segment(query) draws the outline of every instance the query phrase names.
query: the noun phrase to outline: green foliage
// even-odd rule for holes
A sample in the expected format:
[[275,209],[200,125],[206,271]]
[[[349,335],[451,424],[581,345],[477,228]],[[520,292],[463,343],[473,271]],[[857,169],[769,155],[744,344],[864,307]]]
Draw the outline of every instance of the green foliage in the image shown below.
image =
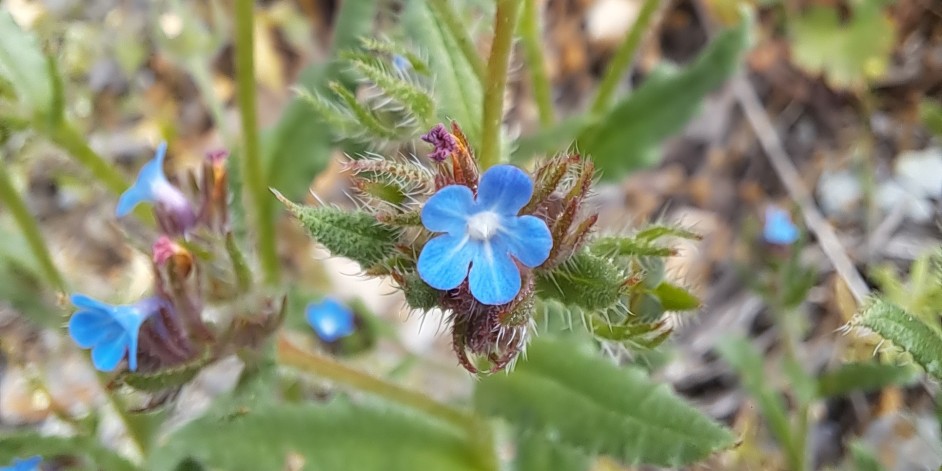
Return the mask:
[[733,367],[741,379],[743,387],[758,403],[761,413],[765,418],[772,433],[789,455],[803,459],[803,444],[797,443],[792,431],[783,397],[767,383],[765,367],[761,353],[743,337],[724,339],[718,346],[718,351],[721,357]]
[[920,373],[912,368],[899,365],[868,362],[866,363],[852,363],[841,365],[835,370],[824,374],[818,378],[818,395],[822,397],[842,396],[854,391],[864,391],[879,390],[889,386],[910,384],[916,381]]
[[410,411],[372,404],[354,404],[342,399],[335,399],[326,404],[270,405],[252,407],[224,416],[209,415],[192,422],[173,434],[165,444],[151,454],[147,469],[155,471],[171,471],[188,458],[210,469],[224,469],[228,471],[252,471],[285,469],[290,455],[299,455],[305,463],[304,469],[315,471],[345,469],[388,471],[424,469],[435,470],[479,470],[478,463],[465,431]]
[[656,160],[658,144],[666,138],[677,132],[696,114],[703,99],[736,71],[743,53],[749,43],[749,30],[752,21],[744,21],[737,28],[720,33],[692,64],[673,74],[666,76],[650,78],[629,96],[613,107],[609,113],[581,133],[576,145],[581,152],[590,155],[604,178],[615,179],[632,170],[651,165]]
[[23,107],[31,112],[32,117],[41,116],[50,117],[60,111],[53,108],[55,97],[53,79],[50,75],[50,65],[33,35],[20,28],[7,10],[1,9],[0,14],[0,45],[0,74],[11,87]]
[[578,137],[581,132],[596,121],[590,116],[586,115],[579,115],[566,118],[551,126],[543,128],[531,135],[522,137],[514,142],[515,147],[512,151],[511,159],[515,161],[522,161],[534,156],[551,155],[569,147]]
[[541,297],[555,299],[572,306],[577,306],[590,312],[607,309],[618,302],[623,291],[625,277],[620,268],[607,259],[593,255],[586,250],[576,254],[564,264],[547,273],[542,273],[537,276],[536,285],[538,293]]
[[8,435],[0,435],[0,463],[10,463],[15,458],[23,458],[38,455],[47,460],[54,457],[67,456],[75,459],[74,465],[70,465],[69,469],[85,471],[95,471],[103,469],[111,471],[134,471],[138,468],[107,448],[103,447],[95,437],[57,437],[43,436],[32,432]]
[[871,79],[881,76],[885,71],[896,40],[893,21],[882,11],[884,0],[863,0],[849,3],[854,6],[852,16],[846,22],[839,18],[838,9],[832,6],[813,6],[806,13],[794,20],[792,27],[793,56],[796,63],[811,72],[824,75],[830,85],[839,88],[853,88],[861,86]]
[[[305,196],[313,177],[326,166],[330,157],[332,131],[324,125],[320,113],[301,98],[297,98],[287,106],[277,124],[263,136],[263,153],[267,162],[268,185],[295,199]],[[356,47],[358,39],[370,33],[380,3],[376,0],[347,0],[342,2],[334,24],[331,56],[335,57],[341,51]],[[303,71],[299,80],[299,87],[319,93],[323,91],[328,82],[340,80],[344,86],[351,86],[352,82],[342,76],[342,64],[335,61],[326,66],[315,64]]]
[[350,211],[332,207],[304,207],[291,202],[279,195],[279,198],[308,231],[313,239],[327,248],[332,255],[349,258],[357,262],[364,268],[368,268],[380,262],[394,252],[395,244],[399,237],[399,231],[377,221],[375,216],[364,211]]
[[601,238],[592,242],[591,251],[596,254],[604,257],[623,256],[642,256],[665,257],[674,255],[674,251],[670,248],[655,244],[651,241],[624,237],[610,236]]
[[441,292],[431,287],[420,278],[418,274],[412,272],[403,276],[399,284],[405,296],[405,300],[410,308],[422,311],[427,311],[438,306],[440,302]]
[[851,469],[855,471],[884,471],[885,469],[875,455],[871,446],[861,441],[855,441],[850,444],[850,452],[853,465]]
[[923,123],[929,130],[931,132],[937,136],[942,136],[942,105],[926,99],[921,103],[919,109],[920,117]]
[[942,336],[937,328],[933,328],[928,325],[901,308],[883,299],[875,299],[853,320],[851,324],[866,327],[905,351],[931,375],[937,379],[942,379]]
[[653,384],[642,369],[634,367],[619,367],[595,353],[576,348],[573,344],[544,336],[529,345],[526,361],[520,361],[512,374],[486,377],[480,381],[474,395],[475,407],[481,412],[502,417],[522,428],[552,434],[561,444],[590,453],[608,454],[626,462],[673,466],[692,462],[733,444],[733,437],[727,430],[703,415],[674,394],[667,386]]
[[516,455],[513,468],[516,471],[584,471],[590,468],[590,458],[577,450],[568,447],[546,436],[530,432],[522,432],[518,434]]
[[669,311],[688,311],[700,308],[700,302],[697,297],[685,289],[666,281],[659,283],[659,285],[651,291],[659,300],[664,310]]
[[211,362],[213,358],[210,352],[206,352],[206,354],[188,363],[174,367],[163,369],[161,371],[152,373],[126,372],[120,375],[118,380],[136,389],[143,391],[161,391],[184,385],[194,378],[202,369]]
[[435,94],[435,102],[439,105],[437,117],[439,121],[446,122],[453,119],[461,124],[463,131],[473,145],[481,143],[481,132],[483,97],[483,87],[468,60],[460,53],[457,41],[445,25],[444,21],[422,0],[408,0],[401,16],[402,22],[411,40],[426,49],[429,57],[429,68],[434,71],[436,79]]
[[[434,118],[435,106],[433,99],[426,91],[421,89],[410,81],[403,78],[407,76],[404,72],[395,70],[392,66],[373,55],[358,52],[348,51],[340,55],[347,60],[358,73],[362,75],[379,88],[385,92],[386,96],[394,99],[404,107],[412,115],[419,119],[419,127],[424,128],[430,127]],[[415,61],[419,60],[417,56],[412,55]],[[427,67],[423,62],[422,67]]]

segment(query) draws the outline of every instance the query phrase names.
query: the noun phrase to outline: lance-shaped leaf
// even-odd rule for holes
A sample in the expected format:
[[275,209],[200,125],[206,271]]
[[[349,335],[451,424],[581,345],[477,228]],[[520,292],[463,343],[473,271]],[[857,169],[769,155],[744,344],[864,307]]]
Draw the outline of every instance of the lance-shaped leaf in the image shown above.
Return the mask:
[[239,413],[219,418],[209,415],[192,422],[173,434],[165,444],[151,454],[147,469],[155,471],[173,471],[183,460],[190,459],[209,469],[224,469],[230,471],[288,470],[287,464],[296,456],[305,463],[304,469],[316,470],[403,471],[426,470],[479,470],[482,466],[465,431],[411,411],[370,404],[353,405],[344,400],[337,399],[328,404],[273,405],[242,409]]
[[669,311],[688,311],[700,308],[700,300],[686,289],[663,280],[652,292],[659,300],[664,310]]
[[626,172],[653,164],[657,156],[656,150],[661,141],[679,131],[696,113],[702,100],[736,71],[742,54],[748,46],[748,32],[752,21],[745,21],[737,28],[720,33],[700,55],[693,64],[674,73],[651,77],[628,97],[619,103],[597,124],[586,129],[579,137],[578,147],[583,153],[592,157],[603,177],[610,179],[618,178]]
[[0,69],[0,76],[6,79],[13,89],[17,97],[25,107],[31,110],[34,115],[50,115],[55,97],[53,87],[53,80],[50,74],[51,70],[46,58],[33,35],[20,28],[6,9],[0,9]]
[[839,366],[836,370],[828,372],[818,378],[818,395],[823,397],[840,396],[845,395],[853,391],[872,391],[891,386],[904,385],[910,384],[916,381],[920,375],[918,368],[909,366],[868,362],[866,363],[850,363]]
[[629,463],[642,463],[663,466],[677,466],[698,460],[732,445],[735,439],[729,431],[701,413],[676,395],[667,386],[654,383],[643,370],[635,367],[619,367],[607,359],[563,341],[550,339],[543,336],[528,347],[526,360],[518,362],[514,372],[508,375],[494,375],[480,380],[474,396],[475,407],[480,411],[505,418],[519,427],[552,433],[560,443],[591,453],[607,454]]
[[590,467],[591,461],[589,457],[578,450],[565,446],[549,436],[525,431],[518,433],[515,459],[513,469],[517,471],[587,471]]
[[371,267],[393,253],[395,243],[399,237],[399,231],[378,222],[375,216],[364,211],[354,210],[345,210],[333,207],[310,207],[297,205],[276,192],[277,197],[308,231],[313,239],[324,246],[332,255],[349,258],[357,262],[364,268]]
[[92,471],[103,469],[111,471],[136,471],[138,468],[114,452],[102,446],[97,439],[83,436],[63,437],[43,436],[32,432],[8,435],[0,435],[0,463],[9,463],[15,458],[23,458],[31,456],[41,456],[45,459],[56,457],[70,457],[75,460],[70,462],[69,469]]
[[942,379],[942,336],[935,330],[901,308],[885,300],[875,299],[858,316],[854,322],[875,332],[910,354],[928,373],[938,379]]

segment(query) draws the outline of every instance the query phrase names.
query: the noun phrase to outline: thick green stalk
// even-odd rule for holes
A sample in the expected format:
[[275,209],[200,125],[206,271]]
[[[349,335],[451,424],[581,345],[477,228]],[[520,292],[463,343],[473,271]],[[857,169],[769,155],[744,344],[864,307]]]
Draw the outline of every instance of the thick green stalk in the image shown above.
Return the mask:
[[640,44],[641,40],[662,0],[646,0],[642,7],[634,24],[622,43],[617,50],[607,69],[599,88],[591,109],[593,114],[600,114],[606,111],[610,105],[613,95],[622,76],[631,63]]
[[429,0],[428,3],[432,13],[449,31],[452,35],[457,43],[460,50],[474,71],[479,81],[483,84],[485,79],[486,69],[485,65],[478,53],[465,25],[466,21],[462,20],[454,10],[449,0]]
[[254,4],[253,0],[235,0],[235,14],[236,36],[235,40],[236,62],[237,96],[240,109],[243,141],[242,164],[242,175],[247,188],[248,206],[254,211],[254,223],[258,236],[259,255],[266,282],[273,285],[279,280],[279,263],[277,251],[274,215],[266,180],[266,174],[262,163],[256,117],[256,89],[254,67],[254,30],[253,26]]
[[66,292],[66,282],[56,267],[41,232],[37,222],[30,213],[25,203],[16,190],[7,171],[8,166],[4,163],[0,163],[0,199],[7,208],[16,223],[20,228],[34,256],[39,263],[47,282],[61,292]]
[[512,41],[521,2],[520,0],[497,0],[497,7],[495,17],[494,35],[487,67],[487,77],[483,102],[482,145],[479,164],[483,170],[501,162],[501,126],[503,115],[503,101],[505,88],[507,81],[507,72],[512,46]]
[[552,125],[555,120],[552,100],[551,85],[547,75],[545,60],[542,47],[540,21],[540,12],[537,6],[537,0],[524,0],[523,12],[520,25],[523,44],[533,89],[534,97],[537,105],[540,123],[544,127]]
[[439,419],[467,431],[482,453],[478,456],[484,461],[485,469],[497,470],[496,455],[493,448],[493,439],[488,425],[471,415],[438,402],[419,392],[409,390],[351,368],[330,358],[313,354],[300,349],[284,337],[278,337],[276,349],[279,364],[293,367],[346,386],[401,404]]
[[48,131],[47,135],[53,143],[65,150],[81,164],[87,168],[98,181],[102,182],[113,194],[121,194],[131,185],[122,174],[89,147],[86,140],[78,130],[70,122],[60,122]]

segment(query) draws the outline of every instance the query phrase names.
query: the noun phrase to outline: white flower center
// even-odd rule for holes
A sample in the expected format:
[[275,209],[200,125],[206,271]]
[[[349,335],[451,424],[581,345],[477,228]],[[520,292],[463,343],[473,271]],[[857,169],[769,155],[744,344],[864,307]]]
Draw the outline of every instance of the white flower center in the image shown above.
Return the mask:
[[487,240],[494,236],[501,228],[499,215],[492,211],[482,211],[469,217],[467,221],[467,226],[468,234],[472,239],[481,240]]

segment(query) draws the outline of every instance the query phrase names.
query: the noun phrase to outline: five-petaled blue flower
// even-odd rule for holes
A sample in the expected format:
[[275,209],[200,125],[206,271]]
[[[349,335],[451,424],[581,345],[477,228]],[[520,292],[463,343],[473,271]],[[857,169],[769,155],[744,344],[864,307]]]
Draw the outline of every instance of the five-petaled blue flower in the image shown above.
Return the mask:
[[430,240],[421,251],[417,266],[420,277],[433,288],[447,290],[456,288],[468,277],[471,295],[484,305],[499,305],[512,301],[521,289],[521,276],[515,261],[533,269],[548,259],[553,243],[551,233],[543,220],[531,215],[517,216],[518,212],[529,202],[533,192],[533,185],[529,176],[518,168],[508,165],[498,165],[487,170],[481,177],[476,198],[467,186],[451,185],[441,189],[428,200],[421,212],[422,223],[429,231],[446,233]]
[[766,209],[765,216],[765,223],[763,229],[763,237],[765,241],[771,244],[782,245],[792,245],[799,237],[799,230],[792,221],[789,213],[783,209],[773,205],[769,205]]
[[167,146],[166,142],[161,142],[153,158],[142,167],[134,184],[121,195],[117,204],[116,213],[118,217],[126,216],[139,204],[143,202],[152,202],[160,212],[165,213],[165,217],[172,226],[173,232],[183,232],[194,224],[196,219],[195,212],[184,194],[169,182],[164,173],[163,166],[166,154]]
[[318,303],[310,303],[306,308],[306,318],[320,339],[326,342],[333,342],[343,337],[345,337],[353,333],[355,327],[354,322],[354,314],[349,308],[340,302],[332,298],[326,298]]
[[26,459],[14,459],[13,463],[10,466],[0,467],[0,471],[37,471],[42,460],[42,458],[38,456],[34,456]]
[[71,302],[80,309],[69,319],[69,332],[74,341],[82,348],[91,348],[93,364],[99,371],[113,371],[127,352],[129,369],[134,372],[137,367],[137,350],[139,329],[146,319],[159,311],[164,304],[158,297],[147,298],[131,305],[110,305],[79,294],[71,295]]

